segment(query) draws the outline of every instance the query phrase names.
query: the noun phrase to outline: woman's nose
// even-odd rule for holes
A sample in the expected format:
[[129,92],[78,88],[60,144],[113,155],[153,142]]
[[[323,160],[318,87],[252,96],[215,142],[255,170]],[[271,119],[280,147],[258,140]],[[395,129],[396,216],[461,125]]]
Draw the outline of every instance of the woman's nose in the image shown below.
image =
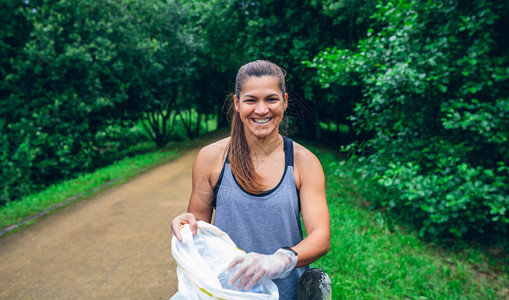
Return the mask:
[[258,101],[256,105],[255,112],[255,113],[260,114],[264,114],[268,112],[268,108],[265,102],[263,101]]

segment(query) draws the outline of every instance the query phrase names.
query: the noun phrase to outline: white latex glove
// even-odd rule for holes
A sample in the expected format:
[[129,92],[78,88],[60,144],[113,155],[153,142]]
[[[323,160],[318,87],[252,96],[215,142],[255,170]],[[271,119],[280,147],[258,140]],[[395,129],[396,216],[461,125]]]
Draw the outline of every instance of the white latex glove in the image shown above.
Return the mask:
[[234,259],[227,269],[233,273],[231,278],[227,283],[232,286],[239,280],[237,287],[239,290],[243,288],[246,290],[250,290],[258,281],[264,277],[271,279],[274,279],[286,277],[297,264],[297,255],[289,250],[283,249],[278,249],[273,255],[265,255],[253,252],[251,253],[245,254]]

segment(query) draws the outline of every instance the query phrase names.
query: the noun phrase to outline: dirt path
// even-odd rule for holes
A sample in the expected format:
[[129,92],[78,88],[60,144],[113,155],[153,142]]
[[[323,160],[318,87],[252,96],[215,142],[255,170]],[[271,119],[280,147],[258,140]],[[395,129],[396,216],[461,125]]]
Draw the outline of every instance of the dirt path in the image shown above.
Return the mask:
[[0,239],[0,299],[167,299],[177,291],[176,265],[171,254],[170,243],[171,233],[169,225],[171,219],[186,210],[191,188],[191,171],[197,149],[184,154],[175,161],[161,166],[137,177],[123,185],[112,188],[86,200],[77,203],[41,220],[36,224],[19,232],[11,234]]

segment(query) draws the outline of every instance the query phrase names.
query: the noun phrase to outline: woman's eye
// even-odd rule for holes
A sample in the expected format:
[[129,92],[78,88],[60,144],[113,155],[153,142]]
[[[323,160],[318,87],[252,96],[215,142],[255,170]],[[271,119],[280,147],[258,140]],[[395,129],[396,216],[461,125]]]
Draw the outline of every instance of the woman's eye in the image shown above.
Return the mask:
[[279,100],[276,98],[269,98],[268,100],[269,102],[273,102]]

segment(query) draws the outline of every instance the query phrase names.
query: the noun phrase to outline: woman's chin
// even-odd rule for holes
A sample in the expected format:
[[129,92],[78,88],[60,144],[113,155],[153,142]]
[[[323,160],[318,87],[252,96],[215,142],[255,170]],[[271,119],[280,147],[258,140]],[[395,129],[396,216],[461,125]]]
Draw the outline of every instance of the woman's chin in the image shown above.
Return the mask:
[[260,139],[269,137],[270,136],[279,132],[273,128],[256,128],[246,132],[246,135],[251,135],[252,137]]

